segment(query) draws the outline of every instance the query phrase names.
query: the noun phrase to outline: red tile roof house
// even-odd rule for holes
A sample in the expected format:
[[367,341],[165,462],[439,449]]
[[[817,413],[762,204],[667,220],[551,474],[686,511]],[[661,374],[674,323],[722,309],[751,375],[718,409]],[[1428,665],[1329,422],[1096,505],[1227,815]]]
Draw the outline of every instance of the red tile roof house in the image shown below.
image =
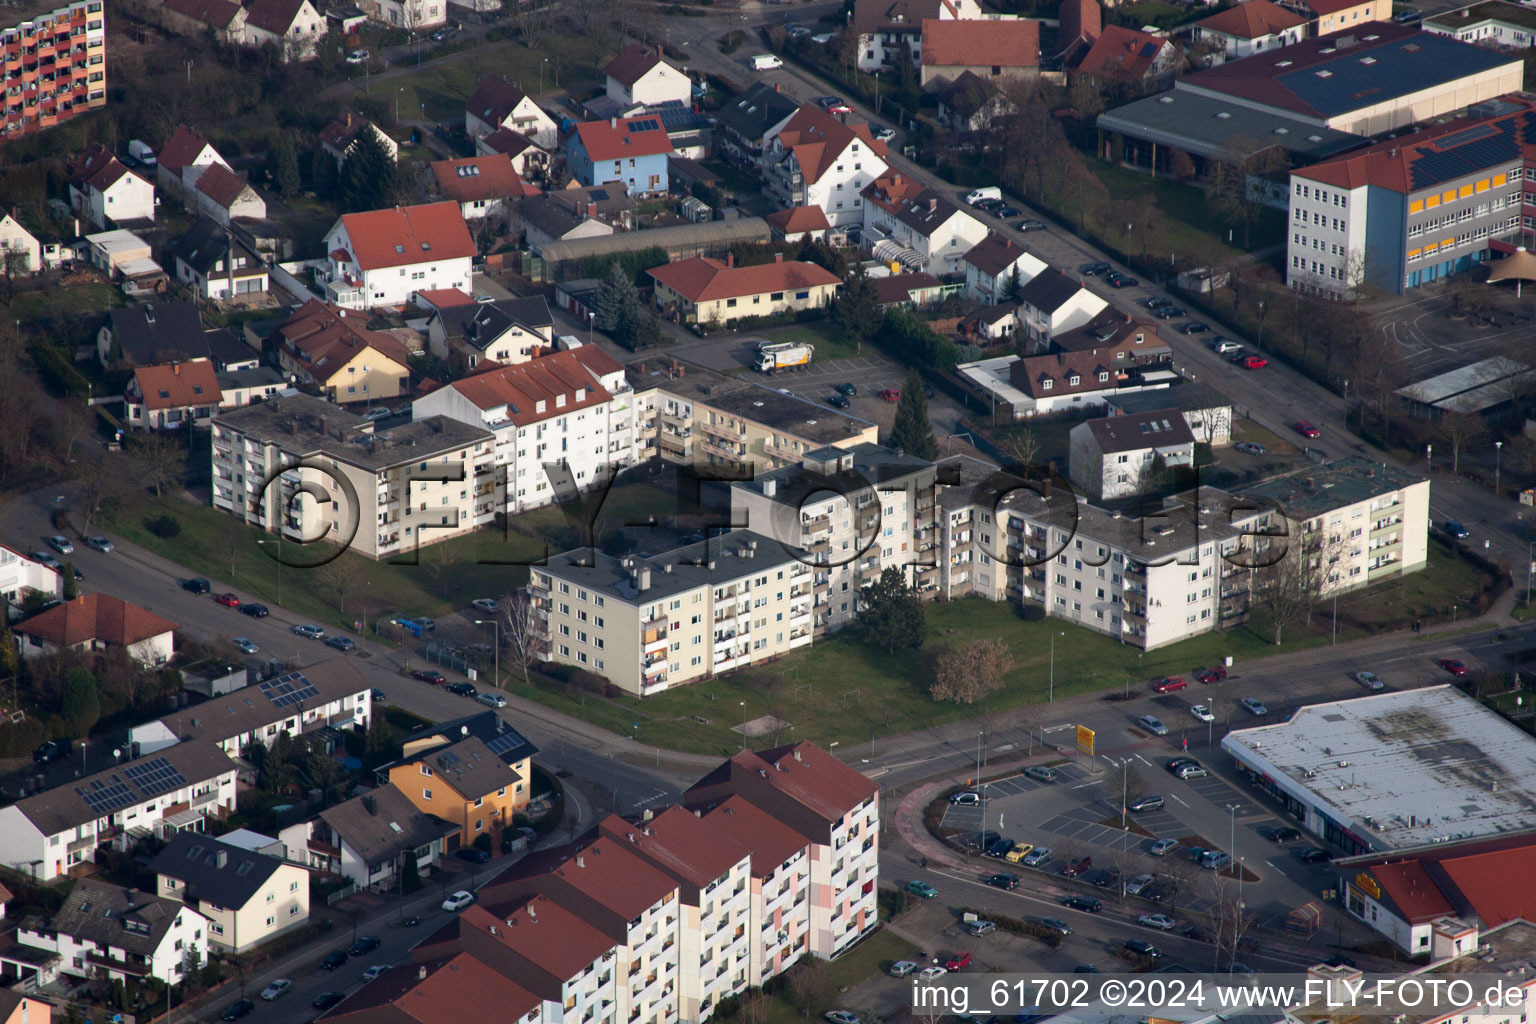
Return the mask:
[[245,180],[218,163],[206,168],[197,178],[191,193],[197,209],[227,228],[235,219],[261,220],[266,218],[266,205],[261,196]]
[[183,176],[187,169],[196,168],[190,176],[193,181],[203,169],[216,164],[229,170],[229,165],[210,143],[196,131],[184,124],[179,126],[157,154],[156,176],[157,184],[168,193],[180,196],[189,185]]
[[[383,975],[354,992],[344,1004],[326,1014],[327,1024],[459,1024],[485,1018],[488,1007],[495,1007],[495,1019],[533,1024],[541,1020],[542,999],[506,976],[512,970],[493,954],[483,960],[468,952],[414,955],[412,961],[389,968]],[[437,932],[428,941],[436,940]]]
[[828,958],[845,949],[879,923],[875,892],[879,866],[879,787],[864,775],[810,742],[801,742],[759,751],[745,751],[724,762],[684,793],[683,805],[696,811],[709,811],[706,822],[733,796],[743,799],[794,830],[811,844],[810,885],[811,953]]
[[675,150],[658,114],[581,123],[566,140],[567,170],[582,185],[592,186],[614,181],[623,182],[632,196],[667,193],[669,159]]
[[388,334],[368,329],[362,317],[312,299],[296,311],[274,331],[280,369],[321,392],[326,398],[339,403],[388,399],[409,393],[410,384],[409,353],[405,346]]
[[778,254],[774,263],[737,268],[731,255],[726,262],[701,256],[668,264],[647,271],[655,283],[655,299],[657,307],[681,323],[726,325],[738,320],[827,307],[835,296],[842,280],[818,265],[799,261],[785,261]]
[[500,75],[491,75],[482,81],[465,106],[465,133],[474,139],[481,140],[504,128],[524,135],[547,152],[557,144],[558,124],[526,94]]
[[822,242],[830,226],[824,211],[818,206],[800,206],[767,214],[766,219],[775,242],[797,242],[809,238]]
[[165,664],[174,654],[173,632],[179,625],[140,607],[100,593],[89,593],[55,606],[12,627],[21,654],[28,658],[53,654],[65,649],[88,652],[117,647],[125,648],[131,658],[143,665],[154,666]]
[[307,0],[253,0],[246,9],[244,41],[246,46],[258,47],[270,44],[276,46],[284,62],[310,59],[316,55],[318,45],[328,30],[326,17]]
[[524,182],[514,167],[510,157],[500,154],[470,158],[434,161],[431,165],[439,195],[458,203],[464,220],[506,215],[510,203],[527,196],[540,194],[539,189]]
[[144,220],[153,221],[155,213],[155,186],[132,172],[104,147],[93,143],[72,167],[68,179],[70,204],[75,213],[103,230],[109,227],[109,222],[118,223]]
[[148,429],[178,428],[209,420],[222,403],[222,394],[214,364],[206,358],[138,368],[123,390],[129,425]]
[[863,222],[861,189],[887,171],[885,144],[873,139],[866,123],[847,125],[814,104],[804,104],[764,145],[761,170],[768,195],[781,207],[818,205],[835,228]]
[[1220,47],[1226,57],[1235,59],[1299,42],[1306,36],[1308,19],[1269,0],[1249,0],[1194,23],[1191,37],[1197,41],[1208,41]]
[[1080,74],[1091,75],[1101,80],[1131,86],[1148,85],[1171,74],[1178,54],[1176,46],[1168,39],[1120,26],[1111,25],[1104,27],[1101,35],[1083,57],[1075,71]]
[[386,132],[359,115],[347,112],[329,123],[319,135],[322,149],[334,159],[339,169],[353,150],[360,134],[365,130],[373,132],[393,159],[398,159],[398,145]]
[[913,64],[919,64],[923,21],[934,19],[980,19],[983,11],[975,0],[856,0],[850,26],[857,35],[857,67],[862,71],[870,72],[886,67],[892,67],[909,58]]
[[986,79],[1009,77],[1035,77],[1039,69],[1039,23],[1033,19],[943,20],[926,19],[922,24],[920,84],[924,89],[941,87],[967,71]]
[[407,306],[419,291],[441,289],[472,291],[472,261],[477,251],[457,202],[445,201],[429,204],[343,215],[326,234],[327,265],[316,274],[325,285],[328,299],[338,306],[351,309]]

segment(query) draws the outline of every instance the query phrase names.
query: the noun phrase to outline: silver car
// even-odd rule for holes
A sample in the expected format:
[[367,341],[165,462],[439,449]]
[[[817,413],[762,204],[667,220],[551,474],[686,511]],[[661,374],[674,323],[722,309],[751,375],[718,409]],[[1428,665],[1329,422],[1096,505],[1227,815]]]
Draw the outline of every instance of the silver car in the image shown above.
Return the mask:
[[1356,672],[1354,677],[1356,681],[1366,688],[1373,691],[1378,691],[1384,689],[1384,684],[1375,673],[1368,671]]
[[1153,715],[1144,715],[1137,719],[1139,725],[1154,735],[1159,736],[1164,736],[1169,734],[1169,728]]

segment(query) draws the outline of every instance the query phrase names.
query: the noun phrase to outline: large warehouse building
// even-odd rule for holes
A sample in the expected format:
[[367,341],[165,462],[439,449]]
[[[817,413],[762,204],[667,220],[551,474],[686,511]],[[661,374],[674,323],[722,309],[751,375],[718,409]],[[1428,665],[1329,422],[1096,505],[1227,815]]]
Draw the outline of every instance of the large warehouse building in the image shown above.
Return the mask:
[[1304,706],[1288,722],[1230,732],[1221,742],[1248,780],[1281,802],[1309,830],[1349,853],[1388,853],[1521,831],[1536,819],[1536,739],[1449,684]]

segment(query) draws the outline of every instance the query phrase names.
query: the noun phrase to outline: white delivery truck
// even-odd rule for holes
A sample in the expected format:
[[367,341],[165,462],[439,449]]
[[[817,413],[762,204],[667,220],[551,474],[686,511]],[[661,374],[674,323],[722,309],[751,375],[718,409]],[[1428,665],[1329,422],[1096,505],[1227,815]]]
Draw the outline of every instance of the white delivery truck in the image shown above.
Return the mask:
[[783,62],[778,56],[770,54],[761,54],[750,57],[749,63],[751,70],[762,71],[778,69],[783,67]]
[[973,206],[985,200],[1001,201],[1002,197],[1000,187],[996,186],[979,187],[968,192],[964,199],[966,203]]
[[779,369],[797,366],[808,365],[813,358],[814,346],[806,343],[778,343],[762,345],[758,347],[756,369],[760,372],[771,373]]

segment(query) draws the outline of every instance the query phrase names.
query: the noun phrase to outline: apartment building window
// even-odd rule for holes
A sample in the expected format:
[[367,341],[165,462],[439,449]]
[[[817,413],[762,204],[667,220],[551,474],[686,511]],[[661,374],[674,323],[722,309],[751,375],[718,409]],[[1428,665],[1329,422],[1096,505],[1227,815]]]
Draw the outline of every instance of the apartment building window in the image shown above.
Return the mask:
[[424,788],[423,791],[423,799],[428,800],[433,800],[432,790]]

